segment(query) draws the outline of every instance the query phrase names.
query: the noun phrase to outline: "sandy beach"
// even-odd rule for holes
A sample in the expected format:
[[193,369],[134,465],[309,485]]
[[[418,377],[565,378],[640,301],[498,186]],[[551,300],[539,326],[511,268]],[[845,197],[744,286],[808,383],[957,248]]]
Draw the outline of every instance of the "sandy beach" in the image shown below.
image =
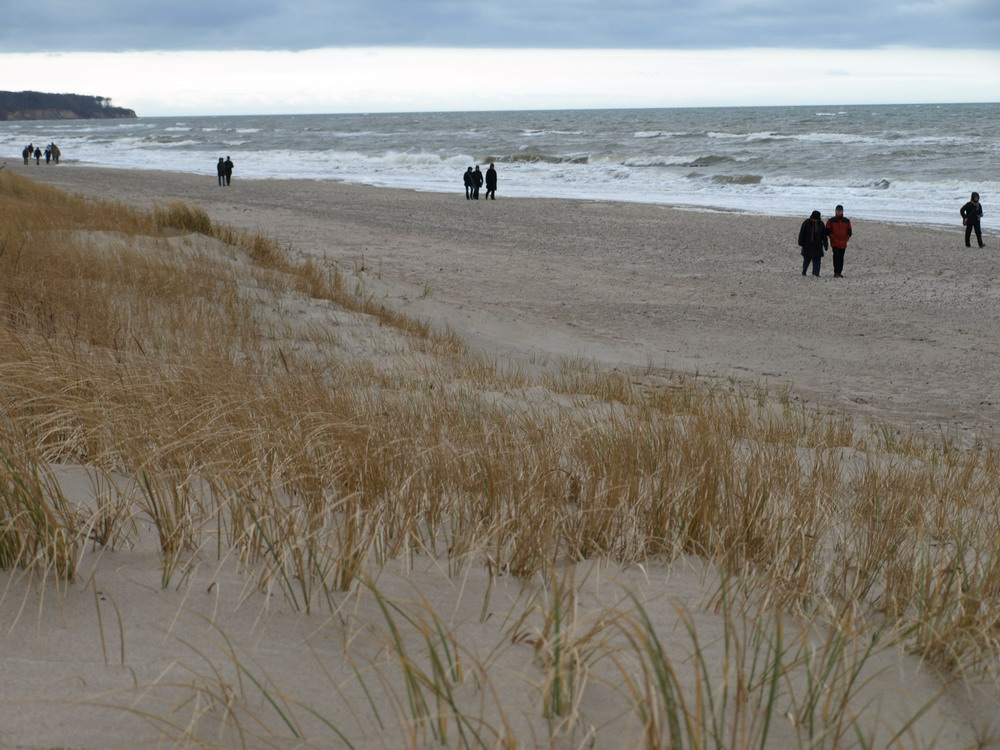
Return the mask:
[[[770,601],[754,612],[730,611],[720,596],[721,562],[686,550],[627,565],[595,555],[557,567],[562,578],[521,580],[479,548],[455,564],[445,543],[432,552],[419,544],[364,571],[372,578],[333,593],[331,606],[307,613],[281,596],[299,584],[255,580],[269,560],[248,563],[208,527],[169,585],[162,582],[164,556],[135,471],[70,460],[48,467],[63,494],[83,509],[121,499],[134,530],[119,546],[83,541],[76,582],[56,582],[19,570],[4,571],[0,596],[0,750],[128,748],[665,747],[662,720],[637,720],[634,706],[661,705],[643,691],[653,683],[648,632],[660,633],[679,691],[699,697],[691,715],[702,711],[710,675],[750,676],[740,695],[763,694],[772,652],[782,708],[722,703],[716,714],[737,727],[717,746],[783,748],[879,746],[956,749],[997,734],[995,666],[954,675],[917,655],[902,640],[875,647],[876,620],[857,557],[895,542],[880,503],[918,491],[939,494],[938,527],[900,512],[927,554],[894,579],[927,577],[926,590],[953,592],[952,558],[933,533],[990,515],[996,490],[968,479],[951,497],[946,488],[965,475],[954,467],[877,447],[865,455],[846,438],[779,449],[795,498],[819,507],[827,487],[867,525],[857,534],[832,516],[815,568],[848,571],[796,611]],[[224,189],[211,176],[11,163],[5,168],[71,192],[146,207],[178,201],[204,207],[213,221],[275,238],[298,260],[324,257],[387,306],[453,331],[472,349],[526,368],[568,360],[653,373],[679,371],[766,388],[827,412],[969,441],[998,432],[1000,393],[993,370],[1000,352],[996,231],[986,227],[986,249],[965,249],[959,221],[952,231],[855,221],[843,279],[833,278],[829,254],[821,278],[803,277],[796,239],[801,220],[620,203],[503,198],[494,201],[330,182],[238,179]],[[793,589],[798,550],[816,544],[798,521],[770,493],[768,461],[752,459],[757,433],[722,442],[748,467],[721,502],[758,498],[778,523],[776,551],[762,552],[759,567]],[[976,558],[976,613],[945,611],[928,629],[976,620],[975,638],[995,633],[996,564]],[[288,293],[287,307],[265,300],[277,314],[307,313],[335,328],[369,328],[337,335],[375,341],[381,325],[373,316],[333,311],[323,301]],[[527,413],[588,411],[591,401],[536,386],[476,396]],[[549,712],[560,649],[569,643],[580,660],[567,669],[571,706]],[[565,474],[566,496],[555,494],[560,515],[588,514],[575,477],[558,463],[545,477]],[[199,507],[218,500],[199,473],[180,481]],[[861,486],[891,474],[898,461],[915,472],[912,485]],[[412,678],[429,655],[461,661],[461,667]],[[437,701],[435,712],[413,703],[422,690]],[[687,741],[716,732],[703,717]],[[673,500],[699,481],[681,473]],[[832,589],[867,592],[844,605]],[[612,423],[618,406],[594,408]],[[179,488],[165,472],[164,495]],[[532,503],[539,483],[520,493]],[[776,719],[766,731],[753,716]],[[816,735],[810,721],[831,719]],[[689,414],[671,420],[683,432]],[[200,247],[179,235],[177,247]]]
[[[986,204],[985,249],[965,248],[957,209],[954,230],[875,223],[853,218],[854,234],[847,253],[844,279],[833,279],[829,252],[820,279],[803,278],[796,240],[801,219],[674,209],[655,205],[503,198],[502,185],[497,201],[466,201],[462,193],[438,194],[327,182],[235,179],[229,189],[216,186],[214,176],[13,163],[8,168],[71,191],[146,206],[178,199],[203,206],[214,220],[276,237],[300,254],[326,257],[365,273],[366,283],[399,309],[453,328],[474,347],[532,357],[578,357],[606,364],[675,369],[789,390],[806,401],[907,427],[968,436],[995,432],[1000,420],[1000,389],[994,372],[1000,349],[1000,278],[996,267],[997,233],[989,226],[991,207]],[[828,217],[833,207],[819,206],[815,207]]]

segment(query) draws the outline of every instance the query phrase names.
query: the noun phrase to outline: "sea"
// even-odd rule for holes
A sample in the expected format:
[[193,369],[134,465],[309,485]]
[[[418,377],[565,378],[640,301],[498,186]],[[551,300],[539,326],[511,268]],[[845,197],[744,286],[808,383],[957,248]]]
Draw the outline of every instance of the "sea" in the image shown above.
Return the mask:
[[981,194],[987,227],[993,204],[1000,213],[1000,103],[865,105],[349,114],[141,117],[137,119],[0,122],[0,154],[18,159],[25,144],[58,144],[64,169],[79,164],[129,169],[154,169],[190,173],[214,182],[217,159],[228,156],[235,162],[234,181],[274,178],[341,181],[464,195],[462,176],[468,166],[495,164],[499,174],[498,196],[549,197],[660,204],[699,210],[724,210],[780,216],[807,216],[813,209],[830,216],[838,203],[850,218],[948,226],[960,223],[958,211],[973,190]]

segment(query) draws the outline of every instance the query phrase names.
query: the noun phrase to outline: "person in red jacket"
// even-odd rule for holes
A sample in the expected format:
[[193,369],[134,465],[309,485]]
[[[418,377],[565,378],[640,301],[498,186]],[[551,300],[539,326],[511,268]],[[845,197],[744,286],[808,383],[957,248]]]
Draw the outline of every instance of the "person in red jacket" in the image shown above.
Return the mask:
[[834,276],[838,278],[843,278],[844,258],[848,242],[852,235],[852,228],[851,221],[843,215],[843,205],[837,205],[835,209],[835,216],[830,218],[826,223],[826,228],[830,246],[833,254]]

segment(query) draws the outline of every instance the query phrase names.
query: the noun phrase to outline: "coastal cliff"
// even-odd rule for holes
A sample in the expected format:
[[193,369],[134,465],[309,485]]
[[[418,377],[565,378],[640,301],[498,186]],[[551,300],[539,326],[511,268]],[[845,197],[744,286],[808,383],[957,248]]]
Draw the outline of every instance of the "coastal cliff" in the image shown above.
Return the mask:
[[43,120],[136,118],[137,114],[133,110],[112,106],[110,99],[104,97],[74,94],[53,94],[29,91],[19,92],[0,91],[0,121]]

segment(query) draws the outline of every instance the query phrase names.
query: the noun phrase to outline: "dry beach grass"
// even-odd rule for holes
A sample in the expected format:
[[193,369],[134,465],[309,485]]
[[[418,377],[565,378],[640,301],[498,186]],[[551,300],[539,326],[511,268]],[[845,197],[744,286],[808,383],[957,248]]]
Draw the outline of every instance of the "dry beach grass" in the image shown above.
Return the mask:
[[[236,747],[963,748],[995,744],[1000,620],[1000,459],[990,436],[991,415],[960,404],[954,414],[973,427],[929,433],[889,419],[918,411],[881,390],[872,394],[879,420],[829,401],[809,405],[790,387],[682,374],[651,361],[625,366],[634,349],[622,344],[617,368],[574,354],[583,339],[533,324],[570,289],[557,289],[522,317],[489,320],[500,301],[456,301],[455,281],[488,270],[467,256],[435,284],[414,272],[417,253],[462,228],[441,221],[440,196],[427,196],[428,216],[416,216],[411,248],[400,204],[377,213],[340,205],[321,238],[279,208],[262,209],[275,185],[247,185],[249,222],[229,194],[192,204],[132,173],[102,174],[135,205],[69,194],[8,172],[0,173],[0,279],[4,285],[0,355],[0,672],[0,747]],[[475,345],[473,329],[492,342],[533,341],[519,354]],[[365,237],[398,241],[399,254],[371,257]],[[587,223],[619,210],[580,204],[581,247]],[[517,280],[527,301],[536,283],[523,270]],[[620,210],[647,219],[652,239],[654,208]],[[361,202],[379,191],[339,188]],[[581,279],[594,262],[581,250]]]

